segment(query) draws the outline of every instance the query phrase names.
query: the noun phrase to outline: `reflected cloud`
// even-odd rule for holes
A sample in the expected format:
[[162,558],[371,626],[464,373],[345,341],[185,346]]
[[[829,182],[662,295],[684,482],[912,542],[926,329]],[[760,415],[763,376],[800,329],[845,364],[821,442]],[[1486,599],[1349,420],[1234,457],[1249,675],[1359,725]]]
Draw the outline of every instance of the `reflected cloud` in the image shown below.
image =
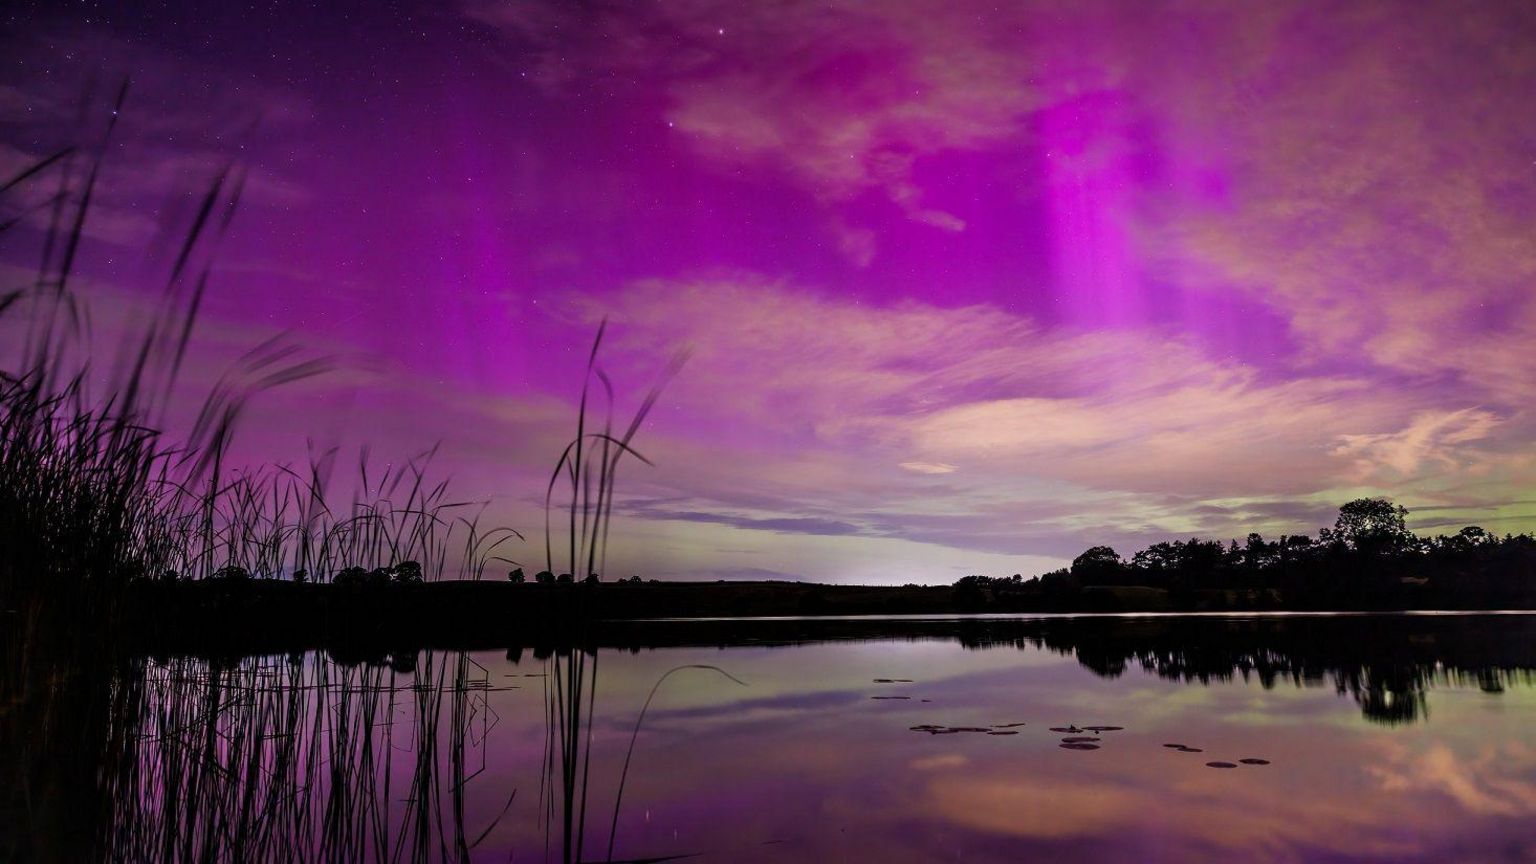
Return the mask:
[[1148,810],[1151,802],[1146,795],[1110,784],[1095,784],[1065,781],[1043,782],[1041,778],[1021,780],[980,779],[973,777],[946,776],[930,782],[919,811],[933,813],[954,824],[973,829],[1031,838],[1054,838],[1107,833],[1124,829],[1138,811]]
[[1383,742],[1381,746],[1389,761],[1368,768],[1384,791],[1398,793],[1438,793],[1448,797],[1469,814],[1527,819],[1536,814],[1536,757],[1528,749],[1499,742],[1481,742],[1474,745],[1471,753],[1458,753],[1447,743],[1436,742],[1420,747]]

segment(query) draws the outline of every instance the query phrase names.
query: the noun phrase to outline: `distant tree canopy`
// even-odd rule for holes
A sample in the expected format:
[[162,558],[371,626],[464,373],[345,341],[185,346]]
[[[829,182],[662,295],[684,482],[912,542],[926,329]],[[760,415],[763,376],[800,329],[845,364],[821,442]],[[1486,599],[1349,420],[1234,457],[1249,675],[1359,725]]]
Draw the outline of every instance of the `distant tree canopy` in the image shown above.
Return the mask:
[[981,606],[1003,597],[1060,597],[1091,588],[1138,586],[1165,589],[1171,598],[1193,598],[1195,592],[1237,591],[1259,608],[1278,603],[1294,608],[1436,603],[1448,608],[1490,608],[1499,604],[1536,605],[1536,538],[1526,534],[1498,536],[1472,525],[1454,534],[1420,538],[1407,528],[1408,510],[1384,498],[1360,498],[1342,505],[1333,527],[1320,529],[1317,536],[1285,535],[1271,541],[1256,532],[1228,543],[1200,538],[1157,542],[1126,559],[1109,546],[1092,546],[1074,559],[1070,568],[1023,581],[1018,577],[967,576],[956,583],[957,603]]
[[1335,524],[1334,537],[1354,549],[1382,553],[1401,551],[1413,543],[1415,538],[1406,525],[1407,509],[1396,505],[1384,498],[1363,498],[1351,501],[1342,506]]
[[1071,566],[1072,575],[1084,580],[1102,576],[1110,576],[1122,570],[1124,565],[1120,556],[1113,548],[1106,546],[1093,546],[1075,558]]

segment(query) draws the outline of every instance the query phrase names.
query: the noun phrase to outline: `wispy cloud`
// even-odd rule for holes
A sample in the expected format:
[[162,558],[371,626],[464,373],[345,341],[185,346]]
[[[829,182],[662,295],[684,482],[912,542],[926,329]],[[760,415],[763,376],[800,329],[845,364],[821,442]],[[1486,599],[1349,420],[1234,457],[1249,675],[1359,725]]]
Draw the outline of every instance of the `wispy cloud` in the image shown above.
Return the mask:
[[907,471],[919,474],[939,475],[952,473],[956,470],[956,466],[944,463],[914,462],[901,462],[898,466]]
[[1360,481],[1383,475],[1392,480],[1412,476],[1423,468],[1454,469],[1464,466],[1462,455],[1467,445],[1487,439],[1501,422],[1499,416],[1473,407],[1454,411],[1428,412],[1418,415],[1403,429],[1388,434],[1343,436],[1334,454],[1352,458],[1354,474]]

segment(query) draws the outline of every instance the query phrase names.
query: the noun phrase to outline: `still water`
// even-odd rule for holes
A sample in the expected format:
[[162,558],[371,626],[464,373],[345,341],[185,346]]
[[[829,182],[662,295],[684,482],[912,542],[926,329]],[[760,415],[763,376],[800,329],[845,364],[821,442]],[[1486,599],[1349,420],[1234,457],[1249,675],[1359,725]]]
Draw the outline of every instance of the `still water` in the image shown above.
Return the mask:
[[217,661],[188,658],[144,660],[127,692],[123,749],[112,769],[107,855],[114,860],[835,861],[1446,861],[1536,861],[1536,617],[1452,616],[1117,617],[632,623],[594,634],[586,649],[522,646],[493,651],[420,651],[368,658],[314,654]]

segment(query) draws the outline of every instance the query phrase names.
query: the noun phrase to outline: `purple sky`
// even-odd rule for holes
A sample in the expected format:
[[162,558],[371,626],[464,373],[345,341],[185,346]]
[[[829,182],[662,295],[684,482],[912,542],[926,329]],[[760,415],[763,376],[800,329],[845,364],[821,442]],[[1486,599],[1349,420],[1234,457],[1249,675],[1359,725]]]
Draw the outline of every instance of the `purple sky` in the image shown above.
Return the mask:
[[[1129,550],[1175,536],[1315,531],[1349,497],[1384,493],[1412,508],[1418,529],[1475,523],[1500,532],[1536,528],[1536,109],[1536,8],[1520,3],[1197,3],[747,2],[487,3],[73,6],[68,14],[8,6],[0,39],[0,175],[79,135],[75,105],[88,76],[134,81],[81,264],[103,330],[128,319],[164,276],[169,242],[187,223],[193,194],[231,157],[251,169],[241,212],[219,252],[192,388],[236,348],[285,330],[312,351],[345,357],[340,371],[262,400],[239,445],[250,460],[302,455],[305,437],[399,458],[442,441],[438,465],[464,497],[490,500],[487,519],[535,532],[544,479],[563,442],[589,337],[600,317],[613,321],[606,361],[629,409],[678,348],[694,352],[638,441],[658,467],[626,469],[609,573],[704,578],[775,574],[832,581],[949,581],[964,573],[1039,573],[1095,542]],[[25,278],[15,248],[0,253],[7,283]],[[532,563],[539,542],[511,554]]]

